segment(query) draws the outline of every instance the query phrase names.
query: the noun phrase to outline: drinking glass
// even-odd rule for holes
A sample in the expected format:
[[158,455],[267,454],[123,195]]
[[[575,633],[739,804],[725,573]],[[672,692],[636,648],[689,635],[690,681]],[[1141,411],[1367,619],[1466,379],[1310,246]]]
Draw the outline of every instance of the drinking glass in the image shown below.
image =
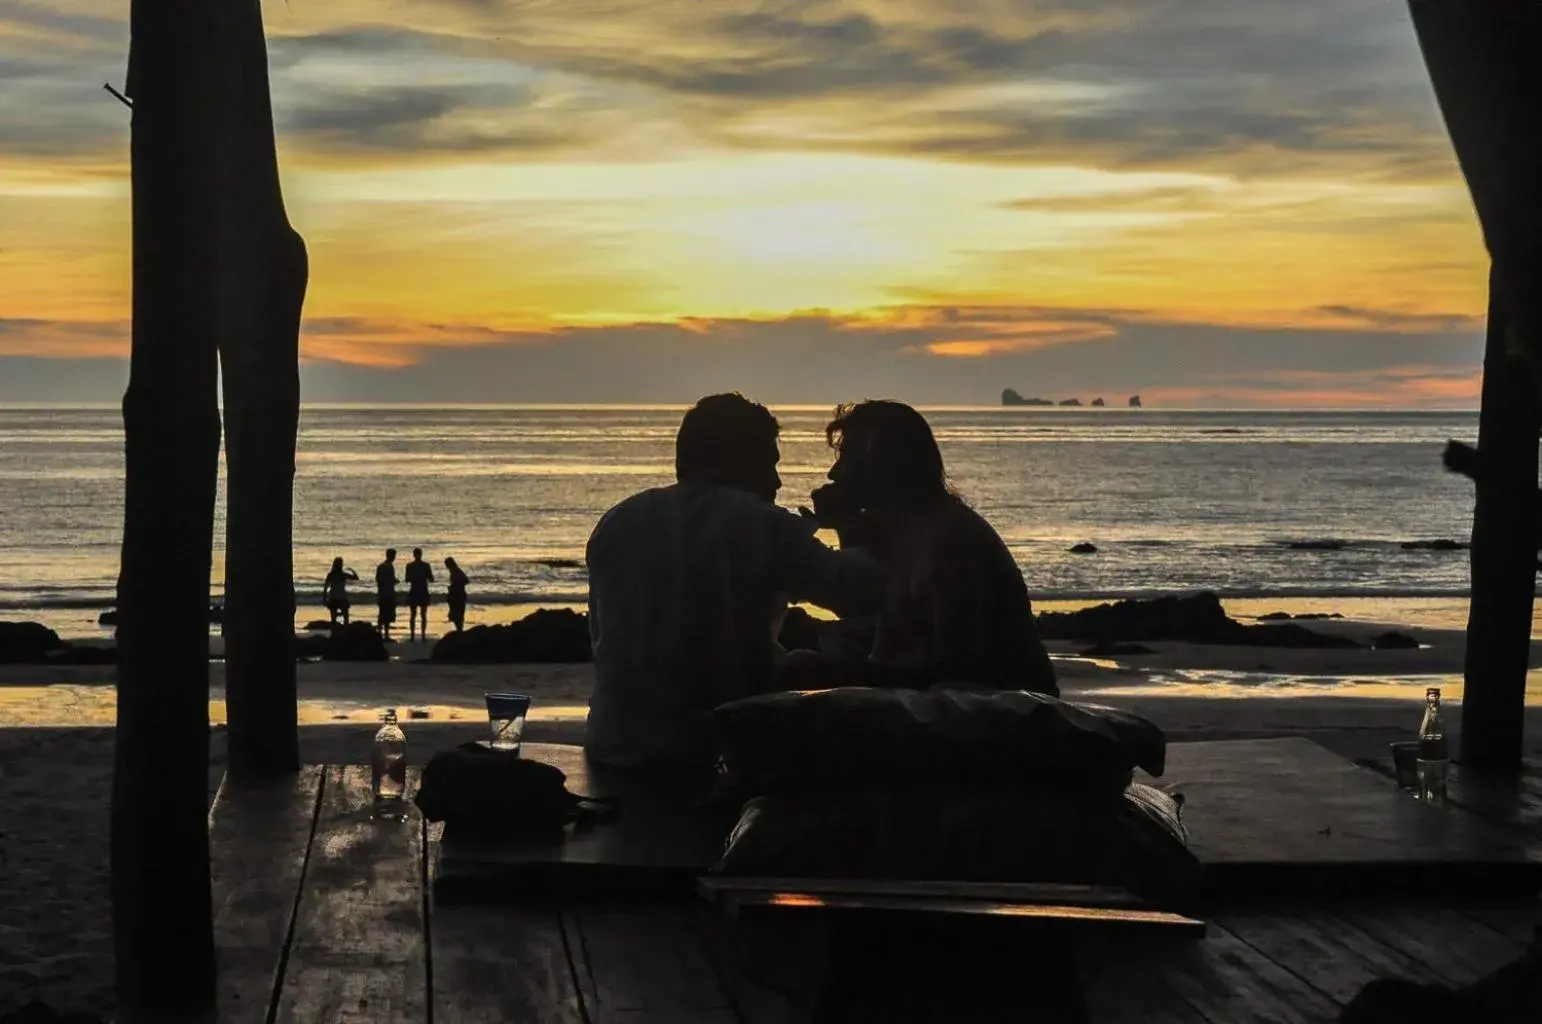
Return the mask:
[[531,696],[515,693],[485,693],[491,729],[491,749],[519,753],[521,746],[523,729],[531,701]]

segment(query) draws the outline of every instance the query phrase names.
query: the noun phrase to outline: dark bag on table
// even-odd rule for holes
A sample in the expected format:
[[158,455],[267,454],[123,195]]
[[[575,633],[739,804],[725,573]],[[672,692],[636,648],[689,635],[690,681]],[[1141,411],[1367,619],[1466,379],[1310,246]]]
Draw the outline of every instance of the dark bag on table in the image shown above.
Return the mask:
[[583,797],[567,791],[565,773],[557,767],[471,742],[435,754],[423,769],[415,803],[429,822],[445,822],[447,834],[501,837],[558,832],[570,823],[601,820],[616,813],[613,800]]
[[1156,725],[1127,711],[1090,704],[1075,704],[1029,691],[914,690],[844,687],[826,690],[773,693],[727,703],[714,710],[711,721],[721,743],[723,766],[736,787],[747,795],[846,789],[907,789],[919,786],[943,786],[974,790],[1047,789],[1116,795],[1123,792],[1137,766],[1156,777],[1165,770],[1165,736]]
[[1183,902],[1197,891],[1201,869],[1180,819],[1180,800],[1150,786],[1134,784],[1113,797],[1057,792],[975,792],[946,788],[762,796],[748,802],[714,873],[736,876],[1033,882],[1118,886],[1152,900]]

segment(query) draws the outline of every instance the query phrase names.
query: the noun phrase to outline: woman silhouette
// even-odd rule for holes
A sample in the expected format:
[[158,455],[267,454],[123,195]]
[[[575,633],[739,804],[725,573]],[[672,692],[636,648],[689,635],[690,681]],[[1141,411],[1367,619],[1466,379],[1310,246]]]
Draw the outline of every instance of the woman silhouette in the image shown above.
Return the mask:
[[449,574],[449,582],[447,599],[448,609],[448,616],[456,631],[463,631],[467,597],[467,586],[470,580],[453,557],[447,557],[444,564]]
[[323,602],[328,611],[331,622],[336,625],[340,617],[344,626],[349,623],[350,601],[347,591],[348,580],[358,581],[359,577],[355,571],[345,568],[343,559],[338,557],[333,560],[332,567],[325,578],[323,589]]

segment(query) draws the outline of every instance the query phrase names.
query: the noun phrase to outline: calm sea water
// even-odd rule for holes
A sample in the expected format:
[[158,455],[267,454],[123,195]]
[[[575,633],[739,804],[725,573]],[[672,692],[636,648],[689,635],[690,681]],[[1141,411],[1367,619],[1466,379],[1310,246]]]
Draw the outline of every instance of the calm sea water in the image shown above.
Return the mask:
[[[1461,596],[1469,585],[1466,553],[1404,550],[1402,541],[1466,538],[1472,507],[1471,485],[1441,470],[1440,451],[1447,438],[1475,438],[1476,415],[1444,413],[1258,413],[992,409],[929,412],[957,489],[997,526],[1039,597],[1134,595],[1208,588],[1235,595]],[[436,565],[453,554],[472,577],[473,604],[490,606],[584,600],[583,547],[597,515],[628,493],[670,480],[677,409],[481,407],[308,407],[302,416],[295,504],[296,571],[302,600],[315,601],[332,556],[340,555],[367,580],[384,547],[422,547]],[[122,438],[115,407],[40,408],[0,406],[0,616],[42,618],[74,632],[93,631],[97,611],[111,605],[121,532]],[[782,503],[804,502],[832,461],[821,434],[827,410],[778,410],[784,426]],[[1072,555],[1067,549],[1084,540],[1099,546],[1096,555]],[[1301,550],[1292,543],[1336,541],[1333,550]],[[216,590],[223,569],[216,550]]]

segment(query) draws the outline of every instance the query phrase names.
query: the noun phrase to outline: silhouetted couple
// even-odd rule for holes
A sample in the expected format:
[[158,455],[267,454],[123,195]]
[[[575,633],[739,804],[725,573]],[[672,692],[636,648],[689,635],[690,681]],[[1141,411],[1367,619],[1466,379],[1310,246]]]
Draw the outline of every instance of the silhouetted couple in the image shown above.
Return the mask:
[[[797,515],[776,506],[779,425],[770,411],[736,393],[705,397],[685,415],[676,438],[676,484],[635,494],[604,514],[589,540],[590,624],[596,675],[585,744],[596,759],[621,764],[671,763],[710,764],[714,754],[707,717],[711,709],[729,700],[803,684],[1022,688],[1058,694],[1051,663],[1036,630],[1026,587],[1016,563],[992,527],[949,489],[940,451],[925,417],[901,402],[875,401],[839,407],[826,435],[838,455],[827,484],[812,495],[813,512]],[[784,657],[773,634],[789,600],[809,602],[847,617],[877,616],[875,639],[865,657],[848,660],[808,652]],[[835,529],[842,548],[832,550],[814,535],[821,525]]]

